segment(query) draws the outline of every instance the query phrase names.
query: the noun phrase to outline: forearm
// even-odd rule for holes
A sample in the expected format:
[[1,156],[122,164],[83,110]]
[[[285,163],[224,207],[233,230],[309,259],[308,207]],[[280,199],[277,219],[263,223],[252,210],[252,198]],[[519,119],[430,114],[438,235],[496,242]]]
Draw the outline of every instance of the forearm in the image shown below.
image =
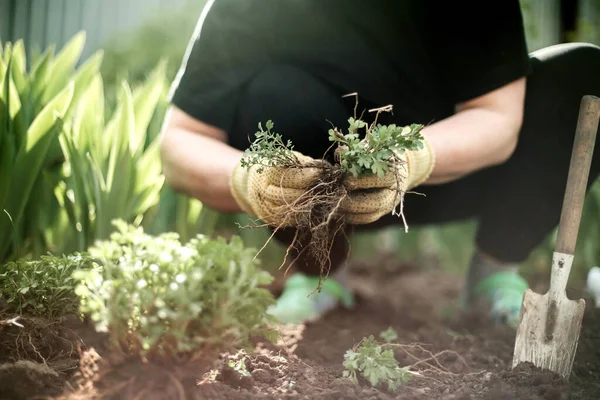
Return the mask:
[[242,156],[242,152],[231,147],[219,140],[176,127],[172,127],[164,132],[161,139],[161,152],[164,172],[168,184],[178,191],[198,199],[208,206],[222,212],[242,212],[232,195],[229,186],[229,179],[231,172]]
[[426,127],[422,132],[424,136],[430,143],[435,152],[436,158],[436,165],[427,184],[433,184],[442,183],[454,180],[478,170],[503,163],[509,158],[516,147],[519,125],[503,115],[492,110],[483,109],[471,109],[460,112],[444,120]]
[[525,77],[485,95],[459,105],[455,114],[445,119],[425,127],[422,131],[424,137],[428,140],[435,152],[436,162],[430,178],[425,184],[438,184],[452,181],[482,169],[501,164],[508,160],[512,155],[516,147],[523,118],[523,110],[525,94]]

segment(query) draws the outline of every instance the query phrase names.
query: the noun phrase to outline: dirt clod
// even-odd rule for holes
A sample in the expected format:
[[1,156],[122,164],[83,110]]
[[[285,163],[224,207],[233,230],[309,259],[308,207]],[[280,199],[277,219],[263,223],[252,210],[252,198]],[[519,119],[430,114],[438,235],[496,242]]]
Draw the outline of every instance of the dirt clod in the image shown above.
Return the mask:
[[61,393],[63,385],[57,372],[46,365],[26,360],[21,360],[14,363],[5,363],[0,365],[0,399],[5,400],[29,400],[32,393],[45,396],[55,396]]

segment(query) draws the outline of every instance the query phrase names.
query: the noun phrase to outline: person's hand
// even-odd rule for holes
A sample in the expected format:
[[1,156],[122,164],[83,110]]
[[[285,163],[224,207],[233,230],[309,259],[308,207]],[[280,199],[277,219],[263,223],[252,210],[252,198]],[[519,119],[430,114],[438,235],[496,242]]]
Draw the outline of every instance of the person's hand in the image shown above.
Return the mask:
[[254,165],[249,168],[243,167],[240,162],[235,166],[230,179],[230,187],[233,196],[244,212],[257,218],[269,225],[279,227],[295,226],[296,224],[293,218],[293,203],[301,197],[319,178],[323,172],[323,165],[326,161],[314,159],[298,152],[294,152],[298,160],[298,167],[288,168]]
[[349,193],[341,206],[341,212],[345,213],[346,223],[355,225],[372,223],[387,214],[391,214],[399,204],[406,192],[420,185],[428,179],[435,165],[435,153],[427,141],[423,139],[423,149],[405,152],[398,155],[399,161],[381,178],[376,175],[371,175],[358,178],[348,175],[344,180],[344,184]]

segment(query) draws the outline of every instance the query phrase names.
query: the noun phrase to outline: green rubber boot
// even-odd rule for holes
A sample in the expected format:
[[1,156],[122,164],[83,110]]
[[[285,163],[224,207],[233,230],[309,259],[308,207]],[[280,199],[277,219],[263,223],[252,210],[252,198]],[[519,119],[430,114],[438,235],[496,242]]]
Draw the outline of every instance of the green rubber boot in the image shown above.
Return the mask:
[[279,320],[280,323],[289,324],[298,324],[317,320],[326,313],[335,308],[340,304],[347,308],[352,308],[355,302],[353,293],[348,290],[338,281],[330,277],[324,281],[320,292],[314,292],[319,283],[319,277],[308,276],[304,274],[298,273],[292,276],[286,281],[282,295],[278,299],[275,305],[270,308],[268,312]]
[[528,283],[517,273],[513,271],[503,271],[492,274],[478,283],[474,288],[473,292],[475,296],[484,298],[490,306],[491,317],[494,322],[508,325],[514,328],[518,326],[523,297],[525,291],[528,287]]

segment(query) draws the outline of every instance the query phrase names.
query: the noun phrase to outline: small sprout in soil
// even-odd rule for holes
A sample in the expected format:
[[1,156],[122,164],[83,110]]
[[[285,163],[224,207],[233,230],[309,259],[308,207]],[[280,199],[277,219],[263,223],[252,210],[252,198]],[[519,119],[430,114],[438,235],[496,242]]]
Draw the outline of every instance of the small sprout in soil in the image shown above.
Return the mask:
[[79,300],[75,293],[77,282],[72,275],[76,270],[88,270],[97,265],[88,254],[80,253],[60,257],[49,255],[42,256],[35,259],[22,259],[8,263],[1,269],[0,278],[0,291],[2,299],[8,304],[10,312],[32,316],[51,318],[78,313]]
[[236,361],[232,360],[228,360],[228,366],[241,375],[246,376],[251,376],[250,372],[248,371],[246,366],[245,363],[245,358],[242,358]]
[[[382,177],[389,173],[394,173],[397,184],[396,192],[402,204],[404,193],[400,190],[403,177],[393,167],[403,165],[402,153],[408,150],[415,150],[423,147],[421,131],[424,125],[414,124],[409,126],[381,125],[376,121],[381,112],[391,112],[392,106],[369,110],[376,113],[373,122],[369,124],[356,116],[356,106],[354,112],[354,117],[348,119],[349,128],[346,134],[336,127],[328,131],[334,154],[334,163],[316,163],[323,171],[321,177],[296,200],[279,210],[280,215],[272,216],[273,220],[294,221],[297,233],[288,250],[303,252],[321,268],[320,281],[316,291],[321,290],[323,277],[328,276],[329,252],[337,235],[344,234],[344,216],[338,211],[348,192],[343,183],[344,179],[350,175],[356,178],[375,175]],[[302,165],[297,158],[291,141],[284,142],[280,134],[273,132],[274,122],[270,120],[266,123],[267,131],[259,124],[259,131],[255,133],[256,138],[245,152],[240,164],[247,169],[257,165],[259,172],[268,166],[287,168],[315,167],[315,165]],[[399,212],[393,214],[402,216],[402,205]],[[285,225],[273,227],[278,231]],[[328,155],[322,154],[323,159]]]
[[392,349],[384,349],[384,346],[377,342],[373,335],[362,340],[355,348],[347,350],[344,356],[343,366],[347,369],[343,373],[343,377],[349,379],[356,384],[359,384],[358,373],[371,384],[371,386],[376,387],[380,384],[387,384],[388,390],[392,392],[396,391],[400,386],[406,383],[411,379],[412,375],[408,367],[400,367]]
[[391,343],[396,341],[398,339],[398,335],[396,331],[391,327],[388,328],[380,333],[380,337],[387,343]]
[[259,268],[254,249],[245,248],[240,238],[235,236],[228,243],[223,237],[215,240],[199,235],[183,245],[175,232],[152,236],[122,221],[116,221],[117,230],[108,240],[100,242],[90,249],[90,254],[102,261],[102,267],[75,273],[80,283],[76,291],[81,299],[81,311],[91,317],[99,331],[108,331],[111,349],[121,354],[158,362],[166,360],[188,361],[208,352],[248,346],[251,335],[263,335],[270,340],[276,340],[277,332],[269,327],[274,322],[266,310],[274,301],[272,294],[262,287],[272,281],[272,276]]

